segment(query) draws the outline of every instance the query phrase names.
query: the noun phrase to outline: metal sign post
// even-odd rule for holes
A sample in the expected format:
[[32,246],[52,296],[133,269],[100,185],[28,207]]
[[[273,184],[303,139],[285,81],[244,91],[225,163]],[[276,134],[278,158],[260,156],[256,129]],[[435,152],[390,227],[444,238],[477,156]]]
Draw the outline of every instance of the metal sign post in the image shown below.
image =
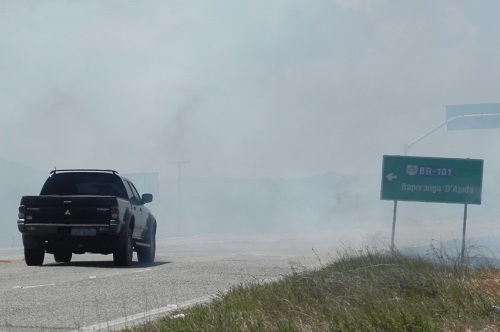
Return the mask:
[[464,265],[465,259],[465,244],[466,230],[467,212],[467,204],[465,204],[464,207],[464,211],[463,228],[462,247],[460,258],[461,265]]
[[391,242],[391,251],[394,251],[395,247],[395,230],[396,224],[397,206],[397,200],[394,200],[393,217],[392,231]]

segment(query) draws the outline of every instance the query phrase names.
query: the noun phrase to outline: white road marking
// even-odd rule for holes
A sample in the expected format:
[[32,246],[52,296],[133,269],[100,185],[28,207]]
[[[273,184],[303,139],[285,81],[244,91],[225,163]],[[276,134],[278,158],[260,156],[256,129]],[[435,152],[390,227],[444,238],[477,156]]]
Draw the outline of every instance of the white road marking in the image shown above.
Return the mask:
[[123,272],[110,273],[104,274],[100,276],[94,275],[87,277],[90,279],[95,279],[105,277],[116,276],[129,275],[127,274],[139,273],[150,272],[154,270],[151,268],[146,268],[144,269],[140,269]]
[[55,284],[42,284],[44,285],[39,285],[23,286],[14,286],[13,289],[26,289],[35,288],[51,286],[55,286]]
[[[50,284],[33,285],[23,286],[17,286],[19,285],[13,286],[13,289],[27,289],[44,287],[51,286],[55,286],[54,282]],[[122,275],[134,273],[139,273],[150,272],[154,270],[151,268],[145,268],[147,269],[142,269],[138,270],[130,271],[127,273],[121,273],[109,274],[105,276],[114,275]],[[92,279],[97,279],[97,276],[90,276],[87,278]]]
[[101,331],[110,331],[133,326],[147,322],[159,316],[167,314],[176,310],[207,302],[213,299],[216,295],[210,295],[186,301],[178,305],[173,304],[163,307],[136,314],[123,317],[109,321],[82,327],[77,330],[71,331],[74,332]]

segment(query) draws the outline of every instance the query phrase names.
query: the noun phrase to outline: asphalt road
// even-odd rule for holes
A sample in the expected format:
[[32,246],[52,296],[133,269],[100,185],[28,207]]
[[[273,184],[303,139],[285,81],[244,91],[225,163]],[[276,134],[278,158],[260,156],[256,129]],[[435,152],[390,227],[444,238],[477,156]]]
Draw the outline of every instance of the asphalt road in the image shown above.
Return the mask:
[[134,264],[127,268],[114,267],[111,256],[87,254],[74,256],[70,264],[55,263],[51,255],[46,255],[44,265],[40,267],[28,267],[23,260],[22,249],[0,249],[0,332],[69,331],[108,331],[170,313],[174,310],[199,302],[208,301],[215,296],[222,294],[233,286],[251,282],[265,282],[291,273],[292,269],[311,268],[320,264],[323,256],[329,254],[325,249],[314,250],[306,240],[259,237],[216,236],[164,240],[158,243],[156,263],[149,265],[138,263],[134,255]]

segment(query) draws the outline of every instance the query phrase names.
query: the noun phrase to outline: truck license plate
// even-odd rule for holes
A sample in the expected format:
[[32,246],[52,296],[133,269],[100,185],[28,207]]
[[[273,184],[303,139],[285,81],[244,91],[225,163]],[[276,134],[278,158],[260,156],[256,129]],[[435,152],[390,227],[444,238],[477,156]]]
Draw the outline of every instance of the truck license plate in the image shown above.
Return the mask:
[[72,228],[71,231],[71,235],[76,236],[96,236],[96,229],[94,228]]

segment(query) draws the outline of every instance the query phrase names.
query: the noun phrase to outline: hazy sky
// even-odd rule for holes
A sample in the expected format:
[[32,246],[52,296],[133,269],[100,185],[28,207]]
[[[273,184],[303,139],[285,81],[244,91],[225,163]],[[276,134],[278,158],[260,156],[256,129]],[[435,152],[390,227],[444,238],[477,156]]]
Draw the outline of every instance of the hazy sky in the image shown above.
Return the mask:
[[[500,49],[498,45],[498,17],[500,2],[495,0],[478,2],[449,0],[403,1],[340,0],[172,1],[41,1],[1,0],[0,5],[0,157],[44,170],[80,167],[113,168],[123,173],[156,171],[176,175],[175,161],[185,160],[184,172],[191,175],[249,177],[296,177],[331,171],[380,173],[383,154],[402,154],[404,145],[445,121],[445,105],[500,102]],[[500,136],[500,129],[459,131],[448,131],[444,128],[412,147],[410,155],[485,159],[485,168],[500,168],[497,146]]]

